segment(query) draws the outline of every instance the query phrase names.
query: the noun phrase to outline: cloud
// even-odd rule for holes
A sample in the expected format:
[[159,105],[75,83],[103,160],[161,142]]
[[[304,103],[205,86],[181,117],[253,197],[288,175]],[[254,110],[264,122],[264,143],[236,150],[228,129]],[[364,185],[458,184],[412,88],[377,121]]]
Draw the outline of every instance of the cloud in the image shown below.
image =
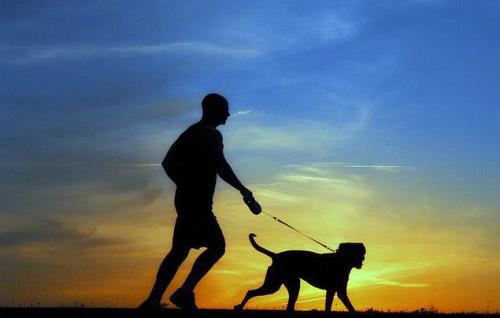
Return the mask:
[[376,282],[376,284],[381,285],[389,286],[393,286],[405,288],[425,288],[430,286],[430,284],[424,283],[409,283],[401,282],[393,280],[385,279],[380,279],[380,280]]
[[292,183],[288,187],[299,188],[306,188],[313,193],[320,196],[324,193],[329,193],[329,198],[337,197],[337,199],[342,198],[347,202],[354,204],[361,200],[371,197],[372,191],[365,183],[362,176],[353,174],[347,174],[342,171],[319,165],[315,163],[305,163],[300,165],[286,165],[284,171],[278,174],[278,178],[286,183]]
[[320,182],[329,183],[334,183],[345,184],[346,180],[334,178],[305,175],[291,174],[289,174],[282,177],[286,180],[287,180],[295,182],[308,183],[316,183]]
[[284,167],[292,168],[303,171],[310,172],[319,172],[325,168],[335,169],[342,168],[363,169],[374,170],[384,172],[393,172],[404,169],[414,169],[410,166],[406,165],[396,165],[378,164],[374,165],[366,164],[355,164],[343,162],[316,162],[318,163],[300,164],[293,164],[285,165]]
[[402,169],[411,168],[407,166],[397,165],[343,165],[345,166],[340,166],[338,167],[349,168],[363,168],[379,170],[384,171],[393,171],[398,169]]
[[4,63],[21,64],[25,64],[64,59],[78,59],[105,56],[103,57],[128,57],[142,55],[184,54],[195,54],[226,57],[243,59],[248,58],[254,58],[264,53],[254,48],[246,48],[225,46],[207,42],[194,42],[173,42],[148,45],[111,45],[107,46],[89,45],[57,45],[33,47],[12,47],[6,46],[0,47],[0,60]]
[[242,276],[242,273],[236,270],[220,269],[216,269],[210,272],[213,273],[221,275],[240,276]]
[[265,200],[269,202],[292,204],[300,202],[300,198],[296,195],[288,194],[282,191],[269,188],[273,185],[259,185],[256,191],[259,198]]
[[[44,162],[0,162],[0,166],[9,167],[39,167],[58,168],[75,167],[82,164],[77,162],[60,162],[56,163]],[[133,168],[153,168],[160,167],[162,163],[91,163],[87,165],[95,167]]]
[[297,152],[304,154],[319,153],[324,153],[344,142],[353,138],[366,127],[369,122],[372,110],[371,105],[357,107],[357,112],[354,119],[333,125],[326,121],[318,120],[297,119],[280,122],[275,121],[271,124],[257,123],[253,121],[248,121],[242,122],[228,128],[229,132],[225,138],[228,145],[228,149],[235,150],[283,150]]
[[[245,15],[235,15],[235,19],[231,17],[224,17],[232,27],[223,31],[225,36],[233,41],[250,43],[264,50],[278,55],[283,54],[288,54],[292,51],[296,53],[320,46],[324,48],[325,44],[335,43],[350,39],[358,34],[359,24],[348,12],[351,5],[320,6],[313,4],[296,4],[292,7],[279,5],[272,3],[263,3],[256,9],[245,9]],[[275,19],[279,15],[285,15],[287,19]],[[267,16],[263,16],[261,12],[272,12]]]
[[112,164],[102,164],[105,166],[121,168],[154,168],[159,167],[162,165],[159,163],[121,163],[123,164],[118,163],[114,163]]
[[54,116],[59,110],[46,110],[39,116],[30,115],[31,109],[15,109],[16,115],[2,127],[1,139],[3,147],[0,171],[2,176],[0,183],[1,192],[0,209],[2,213],[13,214],[47,213],[55,211],[69,214],[102,210],[97,206],[93,206],[90,199],[96,197],[96,193],[107,196],[109,202],[116,201],[118,196],[122,201],[141,202],[141,197],[155,198],[156,189],[163,187],[160,178],[164,176],[160,163],[184,118],[193,116],[195,107],[184,101],[172,99],[167,101],[147,103],[129,106],[125,112],[118,107],[102,107],[95,109],[82,108],[74,111],[66,111],[62,104],[60,109],[65,115]]
[[356,35],[358,27],[354,21],[341,17],[338,13],[332,12],[324,12],[319,15],[318,20],[314,20],[314,22],[309,24],[310,26],[309,32],[306,32],[317,36],[321,40],[326,42],[342,40],[350,38]]
[[242,110],[238,111],[231,115],[233,117],[240,116],[244,116],[249,114],[253,112],[253,110],[252,109],[248,109],[246,110]]
[[159,188],[148,188],[150,189],[145,189],[132,197],[125,200],[124,205],[128,207],[128,208],[133,207],[142,207],[147,206],[151,204],[157,199],[160,197],[163,192],[163,190]]
[[15,229],[0,231],[0,248],[9,248],[28,247],[45,246],[48,248],[59,248],[63,247],[81,249],[89,249],[113,245],[119,245],[127,242],[122,239],[111,238],[99,235],[94,229],[84,230],[74,228],[58,220],[51,218],[46,218],[34,222],[28,226],[20,225]]
[[306,144],[305,139],[309,132],[307,131],[297,132],[299,131],[290,132],[286,127],[278,128],[256,124],[248,123],[246,124],[241,124],[237,127],[230,127],[231,132],[225,137],[225,141],[228,145],[228,149],[234,150],[249,149],[257,150],[274,149],[283,149],[296,150]]
[[[407,283],[401,282],[394,280],[385,279],[381,279],[376,282],[366,282],[366,285],[373,284],[387,286],[399,287],[404,288],[426,288],[431,286],[426,283]],[[306,303],[324,300],[324,293],[314,290],[311,295],[320,295],[318,296],[310,296],[300,300],[296,303]],[[280,301],[286,301],[286,299],[280,299]],[[286,302],[282,303],[286,305]]]

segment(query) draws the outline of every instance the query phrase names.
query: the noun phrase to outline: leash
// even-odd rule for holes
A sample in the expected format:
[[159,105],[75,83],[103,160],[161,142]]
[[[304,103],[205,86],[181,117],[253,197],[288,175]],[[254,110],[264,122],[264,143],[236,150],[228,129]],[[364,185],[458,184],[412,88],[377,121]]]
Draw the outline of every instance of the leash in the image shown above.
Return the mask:
[[324,244],[306,234],[292,226],[280,219],[276,217],[264,210],[261,211],[276,221],[288,227],[304,236],[318,244],[327,249],[333,252],[335,252],[337,251]]

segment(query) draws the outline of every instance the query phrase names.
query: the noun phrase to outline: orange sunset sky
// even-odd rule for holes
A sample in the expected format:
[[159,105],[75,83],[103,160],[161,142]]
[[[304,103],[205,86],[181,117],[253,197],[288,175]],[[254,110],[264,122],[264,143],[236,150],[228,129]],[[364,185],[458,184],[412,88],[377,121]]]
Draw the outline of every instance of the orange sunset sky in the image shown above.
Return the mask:
[[[498,75],[500,2],[490,1],[411,1],[199,1],[88,1],[76,2],[2,1],[0,12],[0,263],[0,306],[35,305],[138,306],[148,294],[161,260],[169,250],[175,217],[173,206],[174,186],[159,165],[176,136],[201,117],[200,101],[208,92],[220,92],[229,100],[231,117],[221,128],[226,157],[243,183],[252,191],[265,210],[333,248],[342,242],[364,242],[367,252],[363,268],[351,272],[348,292],[355,309],[414,310],[424,307],[447,312],[467,311],[500,312],[500,214],[499,79]],[[242,202],[239,193],[219,179],[213,208],[226,237],[227,252],[196,289],[196,303],[203,308],[233,308],[248,290],[260,286],[270,259],[252,248],[247,235],[255,232],[259,244],[275,252],[298,248],[323,253],[327,250],[264,215],[254,216]],[[324,292],[302,282],[297,309],[323,309]],[[288,295],[283,287],[278,293],[249,301],[248,308],[284,308]],[[199,251],[193,250],[167,291],[164,300],[182,283]],[[333,310],[346,310],[336,298]]]

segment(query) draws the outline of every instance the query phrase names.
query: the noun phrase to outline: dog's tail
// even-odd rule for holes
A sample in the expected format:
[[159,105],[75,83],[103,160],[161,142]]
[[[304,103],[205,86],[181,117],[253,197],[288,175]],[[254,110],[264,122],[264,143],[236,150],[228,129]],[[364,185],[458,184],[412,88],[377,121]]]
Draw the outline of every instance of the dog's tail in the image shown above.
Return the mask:
[[249,235],[249,239],[253,247],[258,251],[272,258],[274,258],[274,257],[276,254],[264,248],[257,244],[254,238],[257,236],[253,233],[252,233],[250,234]]

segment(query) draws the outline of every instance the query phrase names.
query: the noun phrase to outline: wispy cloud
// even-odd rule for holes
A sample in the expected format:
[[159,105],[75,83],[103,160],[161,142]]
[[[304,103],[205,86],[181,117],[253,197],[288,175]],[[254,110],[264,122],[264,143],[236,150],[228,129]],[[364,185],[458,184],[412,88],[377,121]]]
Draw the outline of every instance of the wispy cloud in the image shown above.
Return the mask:
[[[297,304],[308,303],[320,301],[324,301],[325,297],[323,291],[319,291],[315,288],[314,290],[310,289],[310,293],[302,292],[301,299],[297,301]],[[407,283],[401,282],[394,280],[381,280],[378,284],[380,285],[396,287],[407,288],[425,288],[431,285],[424,283]],[[277,302],[282,305],[288,304],[287,303],[288,298],[281,298],[277,299],[273,299],[273,302]]]
[[355,119],[334,125],[322,120],[298,120],[283,122],[278,124],[272,125],[251,122],[228,127],[231,131],[225,138],[229,145],[229,149],[261,150],[276,149],[292,151],[303,153],[310,153],[316,150],[321,153],[326,151],[353,137],[365,128],[369,122],[372,111],[372,105],[367,105],[358,108]]
[[244,116],[249,114],[253,112],[253,110],[252,109],[248,109],[246,110],[242,110],[238,111],[231,115],[233,117],[240,116]]
[[138,55],[184,54],[216,55],[220,56],[236,58],[251,58],[261,55],[263,52],[254,48],[225,46],[207,42],[196,41],[194,42],[173,42],[148,45],[114,45],[109,46],[89,45],[59,45],[32,47],[12,47],[6,46],[0,47],[0,61],[5,63],[20,64],[35,63],[58,59],[77,59],[101,56],[126,57]]
[[150,168],[159,167],[162,165],[159,163],[111,163],[109,164],[101,164],[104,166],[114,167],[121,168]]
[[[377,284],[379,285],[390,286],[405,288],[425,288],[430,286],[429,284],[423,283],[407,283],[401,282],[394,280],[385,279],[381,279]],[[318,292],[314,291],[314,294],[319,296],[313,297],[308,297],[304,299],[297,301],[297,303],[306,303],[324,300],[324,293],[322,292]],[[286,304],[286,302],[283,303]]]
[[411,167],[410,166],[398,165],[347,165],[343,166],[339,166],[339,167],[346,168],[352,168],[371,169],[375,169],[373,170],[392,172],[401,169],[411,169]]
[[88,230],[82,230],[71,227],[61,221],[50,218],[45,219],[40,220],[29,226],[24,225],[16,228],[0,232],[0,248],[6,248],[23,246],[27,246],[31,247],[36,246],[46,246],[51,249],[63,247],[83,249],[93,248],[112,245],[122,244],[127,241],[101,236],[94,229]]
[[[265,9],[261,8],[256,12],[251,12],[242,19],[239,15],[237,20],[230,20],[232,28],[227,28],[224,32],[229,38],[247,42],[263,48],[267,51],[276,53],[293,50],[296,51],[306,50],[316,46],[339,42],[353,38],[359,33],[359,23],[339,10],[332,11],[326,10],[316,10],[314,5],[301,6],[301,14],[296,16],[292,15],[287,18],[286,23],[282,23],[279,19],[262,19],[261,14],[262,10],[270,12],[280,10],[274,3],[270,3],[263,5]],[[308,46],[303,45],[308,42]]]
[[247,149],[259,150],[266,149],[284,149],[295,150],[299,149],[306,144],[304,135],[311,133],[305,130],[302,135],[302,133],[296,131],[292,133],[285,128],[278,128],[256,124],[246,124],[235,127],[231,127],[232,132],[227,134],[225,137],[226,143],[229,144],[228,149],[238,150],[242,148]]
[[212,271],[212,273],[216,273],[222,275],[240,276],[242,276],[242,273],[237,271],[237,270],[220,269],[216,269]]
[[317,20],[313,23],[310,23],[310,28],[309,32],[317,36],[321,40],[329,42],[329,41],[333,41],[347,39],[353,37],[357,32],[358,26],[351,20],[342,17],[336,13],[326,12],[319,15]]
[[306,182],[304,183],[311,182],[319,182],[334,183],[338,183],[345,184],[346,180],[334,178],[305,175],[286,175],[282,177],[286,180],[298,182]]
[[95,166],[121,168],[148,168],[159,167],[162,165],[159,163],[91,163],[87,162],[83,163],[77,162],[62,162],[58,163],[42,162],[0,162],[0,166],[7,167],[39,167],[62,168],[80,166],[84,165],[88,167],[91,166]]
[[405,288],[425,288],[430,286],[429,284],[425,283],[409,283],[401,282],[394,280],[386,279],[382,279],[377,282],[378,285],[393,286]]
[[280,191],[273,189],[268,189],[264,187],[266,186],[261,186],[256,192],[257,196],[269,202],[288,203],[295,203],[299,202],[301,198],[297,195],[294,195],[288,194],[282,191]]
[[322,169],[331,168],[333,169],[338,168],[367,169],[371,169],[379,171],[393,172],[398,170],[405,169],[413,169],[413,167],[406,165],[400,165],[378,164],[355,164],[343,162],[317,162],[319,163],[299,164],[295,164],[285,165],[284,167],[288,168],[292,168],[298,170],[306,172],[311,172],[315,173],[322,172]]

